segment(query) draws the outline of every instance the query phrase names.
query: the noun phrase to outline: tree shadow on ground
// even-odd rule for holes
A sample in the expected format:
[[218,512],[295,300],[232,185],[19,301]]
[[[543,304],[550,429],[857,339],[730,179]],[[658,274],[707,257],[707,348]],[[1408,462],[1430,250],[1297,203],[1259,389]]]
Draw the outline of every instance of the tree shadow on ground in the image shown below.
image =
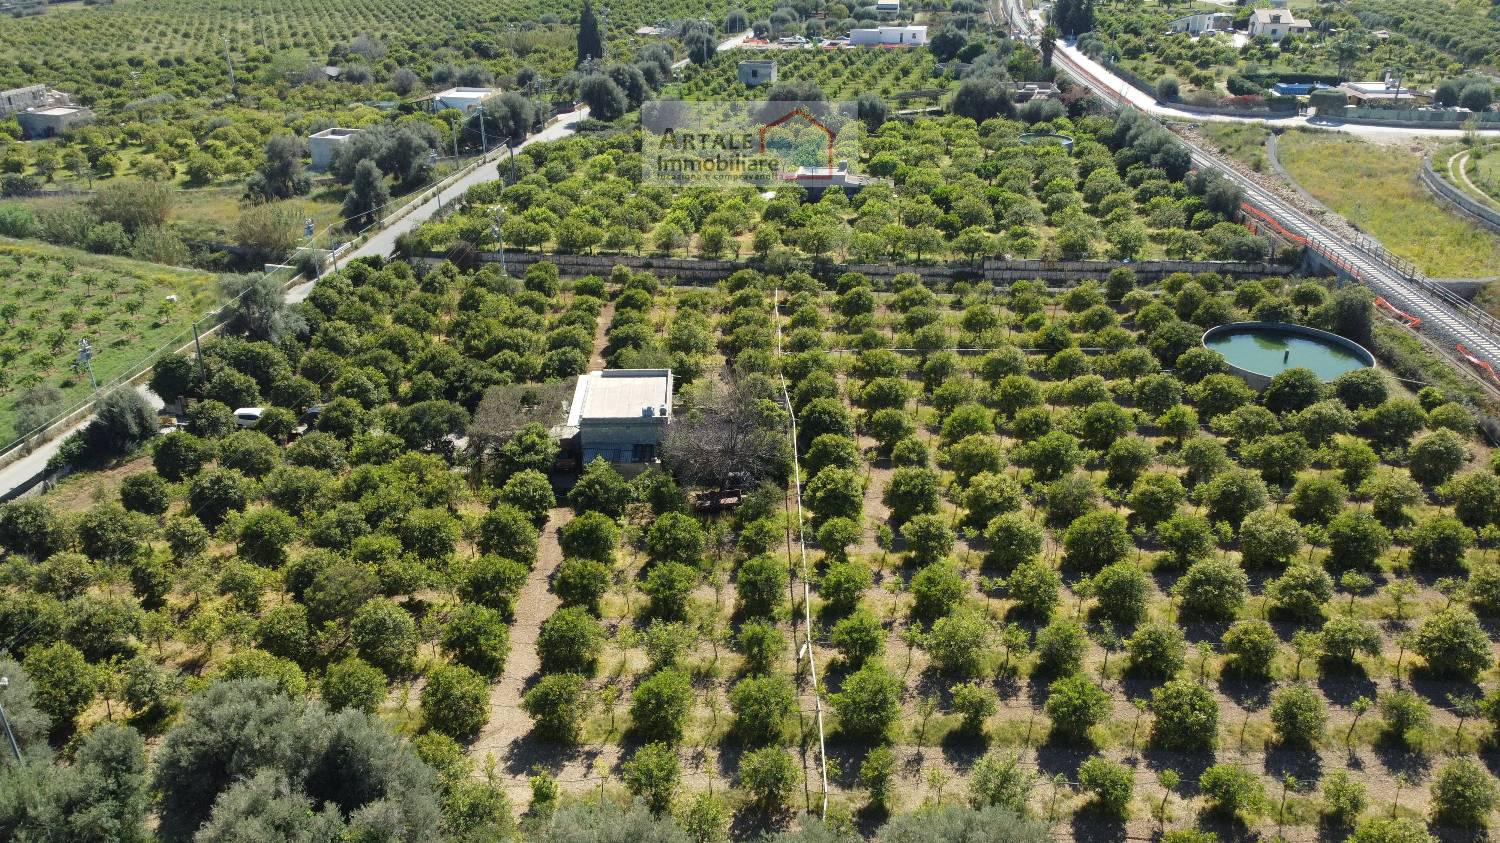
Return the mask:
[[1320,780],[1323,774],[1323,765],[1321,757],[1317,751],[1313,749],[1273,745],[1267,748],[1265,759],[1265,769],[1268,774],[1282,780],[1291,775],[1301,782],[1315,782]]
[[1074,813],[1070,821],[1069,828],[1073,840],[1077,843],[1123,843],[1127,840],[1126,823],[1119,818],[1111,816],[1087,806]]
[[1361,696],[1373,702],[1377,697],[1378,685],[1366,675],[1320,675],[1316,682],[1318,688],[1331,704],[1349,708]]

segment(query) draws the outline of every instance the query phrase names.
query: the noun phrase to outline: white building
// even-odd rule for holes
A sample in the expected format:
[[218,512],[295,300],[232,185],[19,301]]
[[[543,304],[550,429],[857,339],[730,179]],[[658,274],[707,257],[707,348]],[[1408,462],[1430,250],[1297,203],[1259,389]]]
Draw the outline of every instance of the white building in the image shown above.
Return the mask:
[[777,64],[775,60],[745,60],[738,63],[737,70],[737,76],[740,83],[748,87],[752,87],[773,82],[777,79]]
[[308,144],[311,160],[311,169],[317,171],[326,171],[331,165],[337,150],[351,137],[358,133],[358,129],[341,128],[333,127],[311,135],[308,139]]
[[452,108],[467,114],[480,107],[487,99],[500,93],[500,89],[496,88],[474,87],[455,87],[433,95],[433,104],[434,110],[442,110]]
[[579,377],[565,427],[578,430],[578,445],[582,466],[600,457],[613,464],[643,466],[657,461],[659,446],[672,417],[673,377],[670,369],[595,370]]
[[16,112],[15,116],[26,139],[38,139],[54,137],[62,134],[68,129],[92,122],[94,118],[92,111],[86,107],[70,105],[51,105]]
[[875,9],[877,13],[886,14],[899,14],[900,10],[900,0],[878,0],[875,4]]
[[849,45],[854,46],[921,46],[927,43],[927,25],[914,25],[912,26],[884,26],[876,28],[851,30],[849,36]]
[[1171,21],[1169,25],[1171,31],[1175,33],[1185,33],[1196,36],[1206,32],[1229,31],[1233,29],[1233,14],[1217,12],[1191,15]]
[[1290,11],[1260,8],[1254,10],[1249,21],[1249,35],[1253,37],[1264,36],[1274,41],[1278,41],[1285,37],[1302,34],[1310,31],[1311,25],[1308,20],[1296,18]]

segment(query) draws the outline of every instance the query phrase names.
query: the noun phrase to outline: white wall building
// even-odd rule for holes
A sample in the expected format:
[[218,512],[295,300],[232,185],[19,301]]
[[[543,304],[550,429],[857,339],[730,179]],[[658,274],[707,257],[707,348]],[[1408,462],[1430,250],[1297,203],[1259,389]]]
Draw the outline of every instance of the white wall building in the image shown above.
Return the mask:
[[849,36],[849,45],[854,46],[921,46],[927,43],[927,25],[914,25],[912,26],[885,26],[876,28],[851,30]]
[[496,88],[464,87],[455,87],[433,95],[434,110],[441,110],[450,108],[457,109],[465,114],[470,113],[481,106],[485,100],[500,93],[500,89]]
[[317,171],[326,171],[330,167],[337,150],[351,137],[358,133],[358,129],[341,128],[329,128],[308,137],[308,145],[311,161],[310,169]]
[[1221,31],[1230,31],[1233,27],[1233,14],[1221,13],[1206,13],[1190,15],[1173,21],[1168,25],[1173,33],[1186,33],[1192,35],[1200,35],[1206,32]]
[[1250,37],[1265,36],[1275,42],[1289,36],[1303,34],[1311,30],[1310,20],[1296,18],[1290,11],[1263,8],[1254,10],[1249,21],[1249,33]]
[[745,60],[738,63],[737,70],[738,81],[748,87],[766,84],[776,81],[777,76],[777,64],[775,60]]
[[670,369],[596,370],[579,376],[565,426],[578,429],[579,451],[583,467],[600,457],[613,464],[643,466],[657,461],[660,443],[672,418],[673,377]]

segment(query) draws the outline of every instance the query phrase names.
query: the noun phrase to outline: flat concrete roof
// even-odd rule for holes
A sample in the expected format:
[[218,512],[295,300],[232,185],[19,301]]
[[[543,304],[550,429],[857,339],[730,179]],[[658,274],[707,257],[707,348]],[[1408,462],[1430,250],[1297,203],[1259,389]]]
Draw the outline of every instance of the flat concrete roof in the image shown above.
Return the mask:
[[50,116],[63,116],[81,111],[80,107],[60,106],[56,106],[48,108],[35,110],[32,113]]
[[[633,370],[595,370],[579,377],[566,425],[575,427],[588,419],[615,419],[660,418],[664,406],[670,418],[672,395],[671,371],[667,369],[637,369]],[[650,415],[645,412],[648,407],[652,409]]]

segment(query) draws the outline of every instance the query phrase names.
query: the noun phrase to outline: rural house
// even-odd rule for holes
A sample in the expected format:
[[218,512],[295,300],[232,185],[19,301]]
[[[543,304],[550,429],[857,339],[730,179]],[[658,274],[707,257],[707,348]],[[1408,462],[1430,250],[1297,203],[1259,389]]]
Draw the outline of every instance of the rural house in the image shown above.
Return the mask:
[[673,376],[670,369],[595,370],[579,376],[566,423],[567,428],[577,430],[577,446],[582,465],[586,465],[598,457],[622,467],[632,465],[642,468],[657,461],[659,446],[672,417]]
[[1290,11],[1263,8],[1254,10],[1249,21],[1249,35],[1253,37],[1264,36],[1273,41],[1279,41],[1284,37],[1302,34],[1310,31],[1311,25],[1308,20],[1295,18]]

